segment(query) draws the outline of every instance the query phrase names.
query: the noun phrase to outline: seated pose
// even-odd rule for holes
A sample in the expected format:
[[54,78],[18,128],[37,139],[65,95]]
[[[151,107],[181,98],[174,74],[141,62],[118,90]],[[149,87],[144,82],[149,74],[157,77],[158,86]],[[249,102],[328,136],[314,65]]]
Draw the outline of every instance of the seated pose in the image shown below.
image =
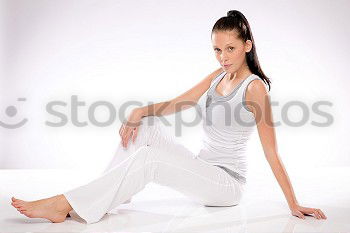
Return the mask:
[[[54,222],[64,222],[67,216],[75,214],[85,220],[87,224],[98,222],[104,215],[123,203],[130,201],[131,197],[142,190],[150,182],[169,187],[182,193],[194,201],[205,206],[235,206],[239,204],[245,191],[247,169],[246,146],[252,132],[257,128],[266,158],[285,196],[292,215],[305,219],[304,214],[311,215],[318,219],[327,218],[320,209],[304,207],[299,204],[296,198],[288,176],[278,154],[269,97],[266,86],[270,87],[271,82],[261,69],[256,52],[255,44],[248,21],[242,13],[232,9],[212,27],[211,38],[216,57],[221,67],[214,71],[192,88],[172,100],[135,108],[123,123],[119,131],[121,139],[114,156],[102,174],[90,182],[59,195],[34,201],[25,201],[12,197],[12,205],[22,214],[31,218],[44,218]],[[167,133],[160,116],[174,113],[195,106],[203,120],[203,130],[202,147],[198,154],[194,154],[188,149],[176,141],[174,135]]]

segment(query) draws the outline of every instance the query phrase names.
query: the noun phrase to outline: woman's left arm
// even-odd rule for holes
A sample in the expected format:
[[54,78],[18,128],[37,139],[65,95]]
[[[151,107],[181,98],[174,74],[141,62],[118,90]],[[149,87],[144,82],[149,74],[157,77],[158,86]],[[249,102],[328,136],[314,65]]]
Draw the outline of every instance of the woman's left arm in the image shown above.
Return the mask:
[[304,207],[300,206],[295,196],[290,180],[278,153],[276,140],[272,114],[270,100],[266,87],[262,80],[253,80],[248,86],[246,94],[246,99],[247,107],[254,115],[260,139],[263,149],[266,158],[285,196],[292,214],[300,218],[305,219],[304,213],[308,215],[313,214],[316,219],[326,219],[326,217],[320,209]]

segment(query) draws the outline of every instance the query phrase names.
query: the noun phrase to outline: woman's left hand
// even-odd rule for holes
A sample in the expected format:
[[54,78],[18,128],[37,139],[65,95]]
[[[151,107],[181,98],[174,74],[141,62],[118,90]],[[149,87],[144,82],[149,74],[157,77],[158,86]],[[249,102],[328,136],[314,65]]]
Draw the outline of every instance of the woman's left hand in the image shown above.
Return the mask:
[[324,214],[320,209],[313,208],[303,207],[299,205],[296,205],[290,208],[292,215],[296,216],[300,218],[305,219],[305,218],[304,214],[309,216],[313,216],[310,214],[314,214],[314,217],[318,219],[325,219],[327,218]]

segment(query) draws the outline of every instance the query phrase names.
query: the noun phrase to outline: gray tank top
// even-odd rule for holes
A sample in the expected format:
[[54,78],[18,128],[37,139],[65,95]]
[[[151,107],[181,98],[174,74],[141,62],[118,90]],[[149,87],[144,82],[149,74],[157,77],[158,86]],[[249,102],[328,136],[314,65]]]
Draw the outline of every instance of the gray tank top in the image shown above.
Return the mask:
[[258,75],[253,74],[241,81],[229,95],[222,96],[216,92],[216,87],[227,72],[224,71],[212,80],[211,84],[207,91],[201,96],[197,103],[200,107],[196,109],[201,116],[203,121],[202,127],[203,131],[202,144],[202,148],[196,157],[206,162],[219,167],[223,169],[241,183],[246,184],[247,163],[246,146],[251,134],[256,127],[255,120],[253,113],[248,110],[245,101],[246,88],[250,82],[256,79],[260,79]]

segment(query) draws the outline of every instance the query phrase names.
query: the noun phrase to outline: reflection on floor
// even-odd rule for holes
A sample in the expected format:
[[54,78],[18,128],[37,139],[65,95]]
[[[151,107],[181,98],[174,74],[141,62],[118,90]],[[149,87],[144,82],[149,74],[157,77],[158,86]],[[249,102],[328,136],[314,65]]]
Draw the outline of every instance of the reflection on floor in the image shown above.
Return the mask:
[[245,195],[241,204],[234,207],[205,207],[198,204],[172,189],[154,184],[148,184],[145,189],[133,197],[132,202],[118,206],[113,212],[104,216],[99,223],[87,225],[81,220],[74,217],[68,219],[62,223],[52,223],[47,220],[38,218],[27,218],[10,205],[12,196],[29,201],[43,198],[55,195],[93,179],[93,175],[89,171],[55,170],[0,170],[0,232],[80,232],[102,231],[125,232],[266,232],[350,232],[350,183],[350,169],[346,167],[319,167],[302,174],[297,171],[288,171],[298,200],[300,204],[307,207],[319,208],[329,217],[325,220],[318,220],[313,217],[307,217],[303,220],[291,215],[281,190],[273,175],[270,171],[260,172],[250,171]]

